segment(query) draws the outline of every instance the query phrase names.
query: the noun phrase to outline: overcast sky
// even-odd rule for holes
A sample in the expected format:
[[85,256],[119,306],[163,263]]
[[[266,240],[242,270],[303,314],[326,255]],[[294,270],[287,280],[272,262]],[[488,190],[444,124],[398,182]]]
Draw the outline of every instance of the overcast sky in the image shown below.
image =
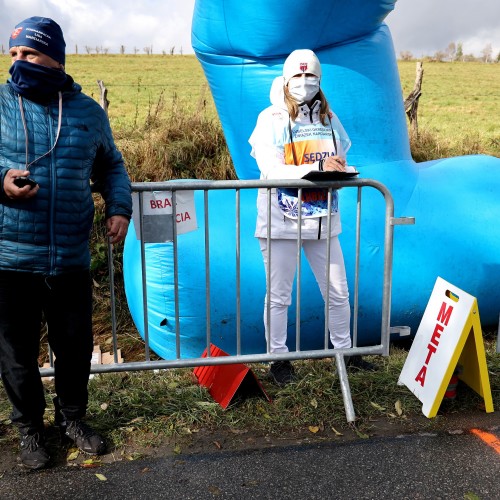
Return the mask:
[[[152,46],[155,53],[168,52],[175,46],[175,53],[193,53],[190,38],[191,19],[195,0],[0,0],[0,43],[7,47],[10,34],[15,24],[29,16],[36,15],[52,17],[62,26],[67,44],[67,53],[74,53],[77,45],[80,53],[85,53],[85,46],[106,48],[111,53],[118,53],[122,44],[127,53],[132,53],[136,47],[142,54],[144,47]],[[386,19],[393,35],[397,56],[403,51],[410,51],[416,58],[426,55],[432,55],[437,51],[446,49],[451,42],[462,43],[464,53],[479,56],[487,44],[491,44],[494,58],[500,51],[500,0],[398,0],[395,9]]]

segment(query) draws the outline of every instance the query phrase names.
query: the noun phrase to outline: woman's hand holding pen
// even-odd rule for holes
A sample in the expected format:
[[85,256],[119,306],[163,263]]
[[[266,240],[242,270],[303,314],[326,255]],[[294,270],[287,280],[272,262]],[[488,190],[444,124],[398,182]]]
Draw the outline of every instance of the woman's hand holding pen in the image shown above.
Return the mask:
[[337,155],[333,155],[335,156],[330,156],[325,159],[323,163],[323,171],[337,171],[342,172],[346,170],[346,163],[345,159]]

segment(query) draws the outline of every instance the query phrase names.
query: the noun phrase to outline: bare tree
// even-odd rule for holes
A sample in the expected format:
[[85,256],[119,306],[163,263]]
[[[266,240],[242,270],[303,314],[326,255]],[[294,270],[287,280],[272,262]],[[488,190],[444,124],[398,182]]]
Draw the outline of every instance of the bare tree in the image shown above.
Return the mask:
[[439,62],[443,62],[446,58],[446,54],[442,51],[438,51],[434,53],[433,59],[434,61]]
[[412,61],[413,59],[413,54],[409,51],[404,51],[400,52],[400,59],[403,61]]
[[6,54],[5,53],[5,49],[3,44],[2,43],[1,50],[2,55]]
[[147,46],[143,48],[143,51],[147,54],[145,55],[150,55],[151,51],[151,48],[148,46]]
[[138,55],[137,54],[139,51],[140,50],[136,47],[134,47],[134,55]]
[[75,54],[78,55],[78,46],[79,45],[75,44]]
[[477,61],[476,57],[472,54],[465,54],[462,59],[465,62],[473,62]]
[[493,44],[489,43],[483,48],[482,53],[482,60],[486,63],[491,62],[492,60],[492,45]]
[[87,54],[91,54],[92,52],[92,48],[89,46],[85,46],[85,51],[86,49]]
[[175,46],[173,46],[170,48],[170,52],[169,50],[170,55],[173,55],[175,50]]
[[107,55],[109,51],[109,48],[103,48],[102,50],[104,55]]
[[451,42],[448,46],[445,52],[446,52],[448,60],[450,61],[454,61],[457,49],[455,43],[453,42]]
[[126,46],[122,45],[120,47],[120,53],[121,55],[125,54],[125,47]]

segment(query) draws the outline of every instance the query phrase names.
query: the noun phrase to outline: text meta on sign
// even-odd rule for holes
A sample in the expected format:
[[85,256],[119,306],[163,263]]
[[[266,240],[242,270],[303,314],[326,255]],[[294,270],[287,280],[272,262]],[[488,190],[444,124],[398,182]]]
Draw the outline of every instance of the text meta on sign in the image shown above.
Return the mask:
[[448,324],[453,310],[453,306],[443,302],[437,317],[437,321],[432,335],[427,347],[427,355],[424,363],[415,379],[416,382],[420,383],[422,387],[424,387],[427,370],[433,356],[439,348],[441,336],[444,332],[445,328]]

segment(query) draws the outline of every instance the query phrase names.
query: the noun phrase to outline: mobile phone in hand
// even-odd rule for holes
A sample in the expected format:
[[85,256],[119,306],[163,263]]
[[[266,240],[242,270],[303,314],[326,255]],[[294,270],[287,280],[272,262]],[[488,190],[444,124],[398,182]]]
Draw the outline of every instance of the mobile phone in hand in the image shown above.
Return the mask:
[[16,178],[15,178],[13,182],[17,187],[22,188],[28,185],[32,188],[36,187],[37,186],[37,182],[33,179],[29,177],[21,176]]

